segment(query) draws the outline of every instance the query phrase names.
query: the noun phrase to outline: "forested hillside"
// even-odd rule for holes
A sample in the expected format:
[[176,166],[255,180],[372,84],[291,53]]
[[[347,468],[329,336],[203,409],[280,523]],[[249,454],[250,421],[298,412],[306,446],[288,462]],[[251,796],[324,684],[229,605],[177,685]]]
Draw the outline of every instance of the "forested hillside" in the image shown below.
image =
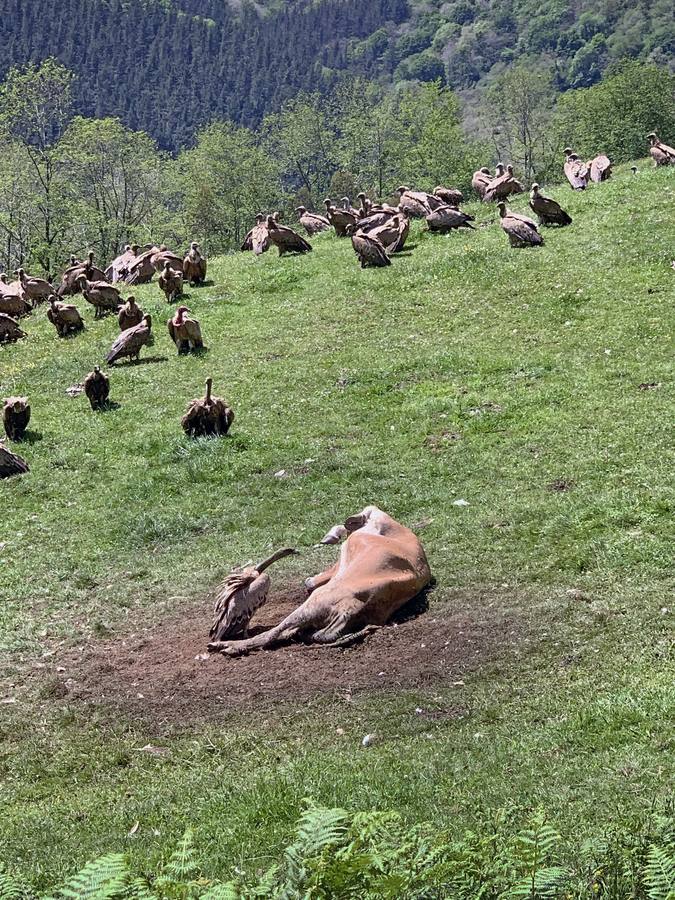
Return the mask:
[[673,62],[675,42],[671,0],[567,0],[453,0],[297,0],[264,4],[199,0],[42,0],[37,4],[17,0],[0,0],[0,38],[3,48],[0,78],[13,66],[55,57],[78,75],[74,89],[76,111],[88,117],[119,116],[129,127],[149,132],[164,148],[175,150],[191,142],[197,128],[217,118],[251,126],[302,90],[332,91],[346,72],[383,83],[440,80],[455,89],[491,83],[513,61],[522,60],[551,72],[556,90],[588,86],[598,81],[607,66],[624,57],[640,57],[664,66]]

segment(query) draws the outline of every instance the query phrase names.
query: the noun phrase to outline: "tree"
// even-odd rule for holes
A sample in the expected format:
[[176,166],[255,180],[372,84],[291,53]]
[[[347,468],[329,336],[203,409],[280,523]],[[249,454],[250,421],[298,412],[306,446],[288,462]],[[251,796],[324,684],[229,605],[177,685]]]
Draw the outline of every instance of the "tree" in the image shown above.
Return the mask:
[[277,207],[282,199],[278,165],[257,142],[252,132],[229,123],[215,123],[199,132],[196,147],[181,154],[177,163],[181,186],[181,201],[184,233],[192,239],[199,239],[210,252],[239,247],[258,210],[268,211]]
[[556,130],[560,148],[568,143],[583,156],[590,156],[603,151],[616,163],[646,156],[648,145],[646,135],[654,130],[661,135],[672,135],[675,131],[675,77],[665,69],[635,61],[629,61],[609,70],[602,82],[589,88],[568,92],[559,99],[556,114]]
[[483,114],[493,136],[498,156],[515,164],[523,174],[527,181],[531,181],[535,173],[541,174],[552,166],[556,150],[551,140],[549,128],[554,104],[554,91],[550,72],[536,69],[520,64],[510,68],[495,81],[486,93]]
[[69,216],[79,234],[72,237],[78,247],[97,246],[102,259],[110,259],[122,245],[133,240],[144,241],[162,231],[166,215],[163,204],[167,181],[171,181],[165,160],[158,152],[155,142],[144,133],[130,131],[117,119],[94,120],[77,117],[72,122],[58,145],[57,162],[68,182]]
[[11,68],[0,90],[0,126],[24,148],[32,169],[39,198],[36,210],[40,220],[40,239],[33,242],[33,251],[45,272],[51,273],[59,253],[58,241],[63,237],[64,225],[61,190],[55,167],[55,147],[68,123],[71,113],[73,74],[51,57],[38,66],[30,65],[23,70]]
[[319,94],[303,94],[286,102],[279,113],[267,116],[263,122],[263,135],[266,148],[277,160],[289,187],[296,189],[304,187],[316,206],[327,192],[333,172],[340,166],[336,150],[337,130],[327,111],[326,103]]

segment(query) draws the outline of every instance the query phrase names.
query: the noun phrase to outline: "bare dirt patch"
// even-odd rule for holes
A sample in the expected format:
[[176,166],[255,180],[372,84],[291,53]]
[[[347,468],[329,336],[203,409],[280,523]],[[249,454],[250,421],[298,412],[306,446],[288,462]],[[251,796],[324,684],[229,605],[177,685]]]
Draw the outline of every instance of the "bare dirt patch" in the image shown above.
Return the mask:
[[[51,696],[140,719],[151,720],[155,726],[180,727],[199,721],[217,721],[242,707],[285,701],[301,701],[323,695],[352,693],[362,691],[392,691],[458,681],[465,674],[501,657],[523,641],[526,625],[507,613],[497,612],[502,605],[491,595],[484,604],[474,596],[466,611],[458,612],[454,604],[434,603],[425,611],[411,610],[394,623],[374,633],[362,643],[342,648],[321,647],[296,644],[235,659],[205,653],[211,613],[207,604],[185,609],[159,627],[151,626],[115,640],[93,640],[80,649],[59,653],[48,671],[41,671],[41,681],[52,685]],[[251,633],[273,625],[305,599],[302,588],[281,593],[258,613]]]

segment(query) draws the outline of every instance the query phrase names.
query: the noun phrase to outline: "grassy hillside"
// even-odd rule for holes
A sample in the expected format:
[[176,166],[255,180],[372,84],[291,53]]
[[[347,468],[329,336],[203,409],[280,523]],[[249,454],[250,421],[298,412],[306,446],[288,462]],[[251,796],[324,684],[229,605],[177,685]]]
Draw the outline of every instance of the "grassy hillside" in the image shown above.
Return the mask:
[[[543,249],[512,251],[488,207],[476,207],[478,229],[442,238],[414,228],[411,251],[395,258],[390,269],[360,271],[348,242],[320,235],[307,258],[238,255],[211,261],[209,286],[185,292],[210,348],[202,357],[177,357],[163,326],[169,312],[155,283],[134,292],[156,323],[155,341],[140,363],[110,369],[114,410],[98,415],[65,391],[103,359],[117,329],[115,320],[95,321],[87,308],[85,334],[60,342],[41,310],[27,322],[28,340],[0,350],[0,396],[28,393],[34,410],[30,438],[21,451],[32,465],[28,477],[0,483],[0,637],[4,666],[0,694],[0,857],[43,887],[97,853],[121,848],[152,862],[189,826],[195,827],[209,873],[266,864],[284,843],[305,797],[350,808],[392,808],[459,833],[465,827],[487,830],[501,809],[511,830],[540,805],[563,831],[570,860],[586,838],[632,826],[652,809],[662,809],[672,780],[673,667],[668,655],[672,623],[670,410],[672,406],[673,186],[671,171],[651,171],[643,161],[637,178],[621,167],[611,182],[576,195],[561,185],[553,190],[575,219],[572,228],[547,232]],[[368,651],[280,651],[255,662],[258,684],[307,653],[316,662],[317,684],[329,666],[340,687],[312,696],[311,674],[302,698],[229,703],[226,686],[246,662],[212,659],[213,709],[171,717],[143,705],[143,681],[131,689],[135,703],[87,707],[80,697],[87,661],[133,634],[157,635],[184,610],[208,624],[208,592],[232,566],[289,543],[303,552],[274,571],[278,591],[323,568],[335,550],[312,548],[328,527],[372,502],[419,530],[436,579],[427,614],[459,654],[446,671],[408,685],[393,663],[372,672],[376,687],[356,692],[339,678],[343,662]],[[228,439],[193,442],[183,436],[178,422],[188,400],[200,393],[207,374],[237,412]],[[456,622],[481,623],[481,636],[465,653]],[[411,628],[387,638],[394,655],[418,633]],[[380,740],[363,751],[360,737],[373,731]],[[139,750],[149,744],[167,749],[161,756]]]

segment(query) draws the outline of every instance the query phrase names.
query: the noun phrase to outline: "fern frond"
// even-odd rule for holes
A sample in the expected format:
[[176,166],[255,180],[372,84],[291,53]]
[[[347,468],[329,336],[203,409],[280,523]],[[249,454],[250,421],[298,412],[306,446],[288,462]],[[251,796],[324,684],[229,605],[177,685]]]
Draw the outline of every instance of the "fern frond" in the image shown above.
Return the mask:
[[200,895],[200,900],[241,900],[242,895],[237,885],[233,882],[217,883],[208,888],[204,893]]
[[197,861],[192,829],[187,828],[176,849],[171,854],[163,869],[162,876],[178,882],[185,882],[196,876],[200,869]]
[[644,872],[644,879],[649,900],[675,900],[675,854],[665,847],[652,845],[649,849]]
[[26,897],[30,896],[30,892],[5,870],[1,862],[0,864],[0,900],[25,900]]
[[[55,892],[56,896],[73,900],[111,900],[125,894],[129,872],[124,856],[120,854],[108,854],[88,863]],[[53,898],[43,898],[43,900],[53,900]]]

